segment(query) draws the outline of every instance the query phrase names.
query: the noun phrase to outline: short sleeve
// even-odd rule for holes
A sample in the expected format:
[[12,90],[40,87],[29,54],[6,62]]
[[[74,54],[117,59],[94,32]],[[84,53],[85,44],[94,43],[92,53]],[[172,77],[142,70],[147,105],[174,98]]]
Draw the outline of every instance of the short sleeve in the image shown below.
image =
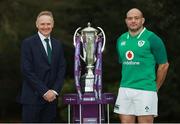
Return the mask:
[[120,53],[120,38],[118,38],[117,41],[117,45],[116,46],[118,55],[118,59],[119,63],[122,63],[122,61]]
[[152,33],[152,34],[149,38],[151,49],[152,52],[155,58],[156,62],[156,63],[161,64],[163,64],[167,62],[167,54],[165,46],[163,42],[160,37],[159,38],[156,34]]

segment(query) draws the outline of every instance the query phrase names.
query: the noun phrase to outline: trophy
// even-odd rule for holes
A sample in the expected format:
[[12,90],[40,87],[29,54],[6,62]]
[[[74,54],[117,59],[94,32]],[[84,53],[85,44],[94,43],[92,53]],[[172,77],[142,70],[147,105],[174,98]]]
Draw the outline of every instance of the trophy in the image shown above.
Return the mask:
[[[104,32],[100,27],[95,28],[91,27],[91,23],[88,23],[87,27],[81,29],[81,27],[77,28],[74,34],[73,40],[74,48],[75,46],[74,63],[74,77],[77,93],[67,94],[64,95],[63,100],[65,104],[68,104],[68,123],[71,123],[71,119],[73,123],[98,123],[105,122],[109,123],[109,104],[113,104],[115,100],[114,94],[110,93],[102,93],[102,53],[104,49],[106,40]],[[107,118],[104,116],[107,115]],[[85,70],[83,73],[83,69]],[[107,112],[107,114],[104,113]],[[72,115],[72,120],[71,118]]]
[[[76,88],[79,95],[80,99],[82,99],[82,95],[80,83],[80,78],[82,77],[80,68],[81,66],[80,59],[82,59],[86,64],[86,72],[84,75],[84,81],[85,85],[84,92],[94,92],[96,100],[97,98],[101,99],[102,83],[101,84],[102,72],[102,53],[104,49],[105,43],[105,35],[103,30],[99,27],[96,28],[98,29],[93,28],[89,22],[87,26],[87,27],[81,30],[79,34],[79,30],[82,28],[79,28],[77,29],[74,34],[74,38],[75,56],[75,63],[74,67],[75,73],[74,73],[76,85]],[[80,50],[81,49],[82,46],[82,55]]]

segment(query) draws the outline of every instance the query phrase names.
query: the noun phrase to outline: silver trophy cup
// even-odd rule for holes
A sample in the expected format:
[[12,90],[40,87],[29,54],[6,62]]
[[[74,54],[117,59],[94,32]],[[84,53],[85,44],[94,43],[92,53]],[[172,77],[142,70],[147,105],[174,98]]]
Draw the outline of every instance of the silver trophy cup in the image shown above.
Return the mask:
[[94,76],[93,70],[94,68],[95,58],[96,60],[95,55],[95,44],[97,36],[97,31],[96,29],[91,27],[90,23],[88,23],[88,27],[87,27],[82,30],[81,31],[82,41],[84,42],[83,53],[83,57],[84,55],[83,60],[84,60],[86,64],[87,72],[85,76],[85,92],[93,92]]

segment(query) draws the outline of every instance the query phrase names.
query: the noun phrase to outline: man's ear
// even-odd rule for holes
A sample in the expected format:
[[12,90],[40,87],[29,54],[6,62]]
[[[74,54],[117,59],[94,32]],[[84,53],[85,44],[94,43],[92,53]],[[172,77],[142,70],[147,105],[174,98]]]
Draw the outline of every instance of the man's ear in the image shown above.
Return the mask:
[[142,18],[142,24],[146,23],[145,22],[145,18]]
[[38,29],[38,22],[36,20],[36,26]]

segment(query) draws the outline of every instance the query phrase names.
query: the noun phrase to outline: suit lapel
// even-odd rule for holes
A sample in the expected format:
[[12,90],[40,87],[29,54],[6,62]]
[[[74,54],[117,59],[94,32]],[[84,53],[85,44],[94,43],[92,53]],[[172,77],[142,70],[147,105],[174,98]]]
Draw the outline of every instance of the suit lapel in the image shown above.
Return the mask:
[[52,38],[51,41],[52,51],[51,62],[52,64],[54,59],[53,58],[55,57],[56,51],[56,47],[55,42]]
[[47,55],[43,45],[40,38],[38,34],[37,33],[36,42],[37,40],[37,45],[39,49],[41,54],[46,62],[49,64]]

